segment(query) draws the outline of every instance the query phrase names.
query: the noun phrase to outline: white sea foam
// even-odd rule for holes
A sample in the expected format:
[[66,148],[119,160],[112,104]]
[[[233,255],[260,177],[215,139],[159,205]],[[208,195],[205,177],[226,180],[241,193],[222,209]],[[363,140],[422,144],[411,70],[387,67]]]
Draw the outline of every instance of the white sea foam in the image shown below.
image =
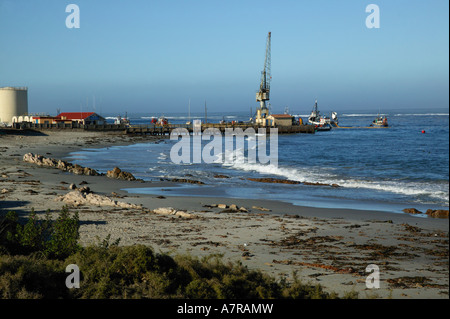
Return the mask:
[[261,174],[279,176],[293,181],[314,183],[337,184],[342,187],[349,188],[369,189],[376,191],[380,191],[411,196],[427,196],[441,200],[443,200],[448,203],[449,199],[448,185],[439,186],[434,184],[392,181],[374,181],[350,179],[344,179],[340,178],[330,170],[315,168],[301,169],[295,168],[279,167],[272,165],[268,165],[245,163],[235,163],[227,166],[233,169],[256,172]]
[[396,114],[393,116],[449,116],[449,113],[430,113],[414,114],[403,114],[399,113],[401,114]]
[[[393,116],[449,116],[449,113],[396,113],[398,114],[394,114]],[[381,116],[385,116],[390,115],[385,113],[374,114],[376,113],[370,114],[361,114],[354,113],[350,114],[342,114],[339,116],[344,117],[365,117]]]
[[164,153],[160,153],[158,157],[156,158],[159,160],[164,160],[168,158],[169,157],[168,155]]
[[384,115],[386,114],[342,114],[341,117],[366,117],[371,116],[371,117],[373,116]]

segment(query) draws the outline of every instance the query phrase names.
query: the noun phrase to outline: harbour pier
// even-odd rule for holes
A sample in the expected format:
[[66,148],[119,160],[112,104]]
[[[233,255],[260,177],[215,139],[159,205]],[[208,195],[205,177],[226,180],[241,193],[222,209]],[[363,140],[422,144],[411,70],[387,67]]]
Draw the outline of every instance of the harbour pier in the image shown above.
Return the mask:
[[[28,122],[23,122],[19,123],[14,123],[12,128],[5,130],[33,130],[37,131],[54,130],[73,130],[100,131],[109,132],[114,131],[132,135],[153,135],[158,136],[169,135],[173,129],[180,128],[187,129],[191,134],[193,131],[193,126],[186,124],[176,124],[158,125],[154,124],[144,125],[132,125],[110,124],[91,124],[87,125],[74,122],[70,123],[37,124]],[[291,134],[300,133],[313,134],[315,133],[315,129],[313,125],[302,125],[282,126],[278,125],[272,126],[263,126],[251,123],[202,123],[201,128],[202,131],[208,128],[214,128],[218,130],[223,134],[225,133],[226,129],[235,129],[239,128],[244,131],[249,128],[253,128],[257,132],[259,128],[264,128],[268,134],[271,128],[277,127],[279,134]]]

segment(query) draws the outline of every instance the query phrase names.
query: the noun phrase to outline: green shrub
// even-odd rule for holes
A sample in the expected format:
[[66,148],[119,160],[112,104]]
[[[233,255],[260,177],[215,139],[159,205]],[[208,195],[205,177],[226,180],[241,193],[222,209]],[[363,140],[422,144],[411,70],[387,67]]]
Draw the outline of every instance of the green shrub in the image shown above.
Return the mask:
[[[111,244],[109,235],[96,246],[80,247],[77,243],[79,235],[79,221],[77,212],[71,217],[66,207],[62,209],[55,221],[50,220],[48,212],[43,220],[39,220],[33,210],[25,224],[20,224],[16,213],[9,213],[0,223],[0,270],[0,298],[151,298],[238,299],[249,298],[253,299],[288,298],[293,299],[334,298],[338,296],[323,291],[322,286],[301,283],[295,275],[292,284],[284,279],[278,280],[260,271],[250,270],[240,262],[224,262],[221,255],[212,255],[201,258],[179,255],[172,257],[166,254],[157,254],[148,246],[139,245],[118,247],[119,239]],[[65,271],[65,267],[70,264],[76,264],[80,270],[80,288],[68,289],[64,283],[68,275]]]
[[65,279],[67,275],[65,272],[65,267],[61,261],[38,258],[34,255],[28,256],[3,256],[0,257],[0,298],[17,299],[57,298],[70,298],[70,293],[65,284]]
[[77,242],[79,237],[79,220],[77,211],[72,218],[65,206],[59,213],[58,217],[55,221],[51,221],[49,212],[47,212],[44,219],[38,219],[33,209],[28,218],[27,222],[23,225],[19,222],[18,215],[14,212],[10,212],[5,216],[0,224],[0,246],[3,246],[3,250],[11,254],[18,254],[27,255],[34,252],[39,252],[50,258],[63,259],[78,250],[80,247]]
[[185,289],[185,297],[192,299],[217,299],[217,294],[214,288],[218,283],[211,280],[205,279],[195,279],[188,284]]
[[44,250],[47,256],[53,258],[64,259],[81,248],[78,244],[79,234],[79,219],[78,212],[75,212],[73,217],[71,217],[66,206],[60,212],[58,218],[51,225],[51,229],[48,233],[47,241],[44,244],[45,249]]
[[297,277],[295,273],[293,283],[287,284],[283,292],[283,298],[292,299],[335,299],[339,297],[334,293],[330,293],[324,292],[322,286],[318,284],[308,284],[302,283]]

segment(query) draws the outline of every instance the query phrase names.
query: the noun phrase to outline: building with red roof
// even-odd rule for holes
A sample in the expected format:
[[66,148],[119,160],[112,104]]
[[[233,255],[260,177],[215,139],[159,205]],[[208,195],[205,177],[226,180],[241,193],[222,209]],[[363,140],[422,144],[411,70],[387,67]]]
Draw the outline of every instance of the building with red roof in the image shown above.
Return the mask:
[[55,118],[56,122],[77,122],[86,125],[101,125],[106,123],[105,119],[101,116],[94,112],[64,112],[62,113],[61,113]]

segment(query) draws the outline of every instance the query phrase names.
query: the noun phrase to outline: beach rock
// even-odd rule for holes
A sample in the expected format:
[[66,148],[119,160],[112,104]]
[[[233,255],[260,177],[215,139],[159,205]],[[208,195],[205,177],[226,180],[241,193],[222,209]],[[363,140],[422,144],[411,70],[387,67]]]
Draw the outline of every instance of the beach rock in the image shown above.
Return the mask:
[[142,207],[137,205],[113,200],[105,196],[100,195],[96,194],[77,191],[72,191],[63,196],[59,196],[54,200],[58,201],[62,201],[69,205],[78,206],[84,205],[103,206],[108,206],[124,208],[141,209]]
[[154,213],[164,215],[171,215],[175,212],[177,211],[172,208],[173,207],[160,207],[162,208],[157,208],[153,210]]
[[256,206],[252,206],[253,209],[257,209],[257,210],[270,212],[272,210],[262,207]]
[[227,213],[244,212],[248,212],[248,210],[246,208],[237,206],[236,204],[227,205],[225,204],[213,204],[209,205],[203,205],[203,207],[212,208],[219,208],[224,210],[222,211],[220,212],[222,213]]
[[316,182],[312,183],[314,182],[303,182],[303,185],[314,186],[324,186],[337,187],[341,187],[337,184],[329,184]]
[[426,212],[427,215],[434,218],[449,218],[449,210],[436,210],[428,209]]
[[58,162],[56,160],[49,158],[42,157],[42,165],[45,166],[52,167],[56,167]]
[[73,190],[77,189],[76,185],[72,183],[72,184],[69,185],[69,189],[72,190]]
[[220,174],[216,174],[218,175],[214,175],[214,178],[231,178],[228,176]]
[[131,181],[135,181],[136,179],[131,173],[124,171],[117,167],[115,167],[115,168],[107,172],[106,176],[110,178],[121,179]]
[[75,164],[70,171],[70,172],[75,174],[78,175],[84,175],[84,168],[77,164]]
[[190,213],[183,211],[177,211],[175,214],[175,216],[186,218],[195,218],[196,216]]
[[110,178],[118,178],[120,173],[121,173],[121,169],[117,167],[113,168],[112,170],[108,171],[107,172],[106,176]]
[[205,183],[203,182],[195,180],[187,179],[171,178],[173,179],[161,179],[163,182],[164,180],[167,181],[181,183],[199,184],[202,185]]
[[11,191],[5,188],[3,188],[0,192],[1,194],[5,194],[10,192]]
[[31,153],[26,153],[28,154],[24,154],[23,159],[24,162],[26,162],[34,164],[41,166],[42,164],[42,158],[44,158],[40,155],[35,154]]
[[164,215],[172,215],[187,218],[192,218],[196,217],[196,216],[190,213],[188,213],[185,211],[177,210],[171,207],[160,207],[162,208],[157,208],[153,210],[154,213]]
[[92,193],[92,192],[89,187],[85,186],[82,187],[78,189],[79,192],[87,194]]
[[84,167],[84,175],[89,176],[97,176],[98,174],[98,172],[93,169],[92,169],[88,167]]
[[57,168],[61,170],[65,170],[64,171],[68,170],[68,166],[69,166],[67,162],[65,161],[59,160],[57,164]]
[[123,180],[133,181],[137,179],[130,173],[128,172],[121,172],[119,176],[119,179],[125,179]]
[[111,197],[118,198],[124,198],[124,196],[122,196],[115,192],[112,192],[111,195]]
[[403,212],[411,214],[422,214],[422,212],[414,208],[405,208],[407,209],[403,209]]
[[41,155],[30,153],[28,153],[23,156],[23,161],[41,166],[52,167],[57,168],[61,170],[70,172],[77,175],[84,175],[95,176],[100,174],[93,169],[87,167],[83,167],[77,164],[74,165],[68,162],[45,157]]
[[267,178],[247,178],[247,180],[259,182],[268,183],[274,183],[291,184],[301,184],[301,182],[288,180],[283,179]]

